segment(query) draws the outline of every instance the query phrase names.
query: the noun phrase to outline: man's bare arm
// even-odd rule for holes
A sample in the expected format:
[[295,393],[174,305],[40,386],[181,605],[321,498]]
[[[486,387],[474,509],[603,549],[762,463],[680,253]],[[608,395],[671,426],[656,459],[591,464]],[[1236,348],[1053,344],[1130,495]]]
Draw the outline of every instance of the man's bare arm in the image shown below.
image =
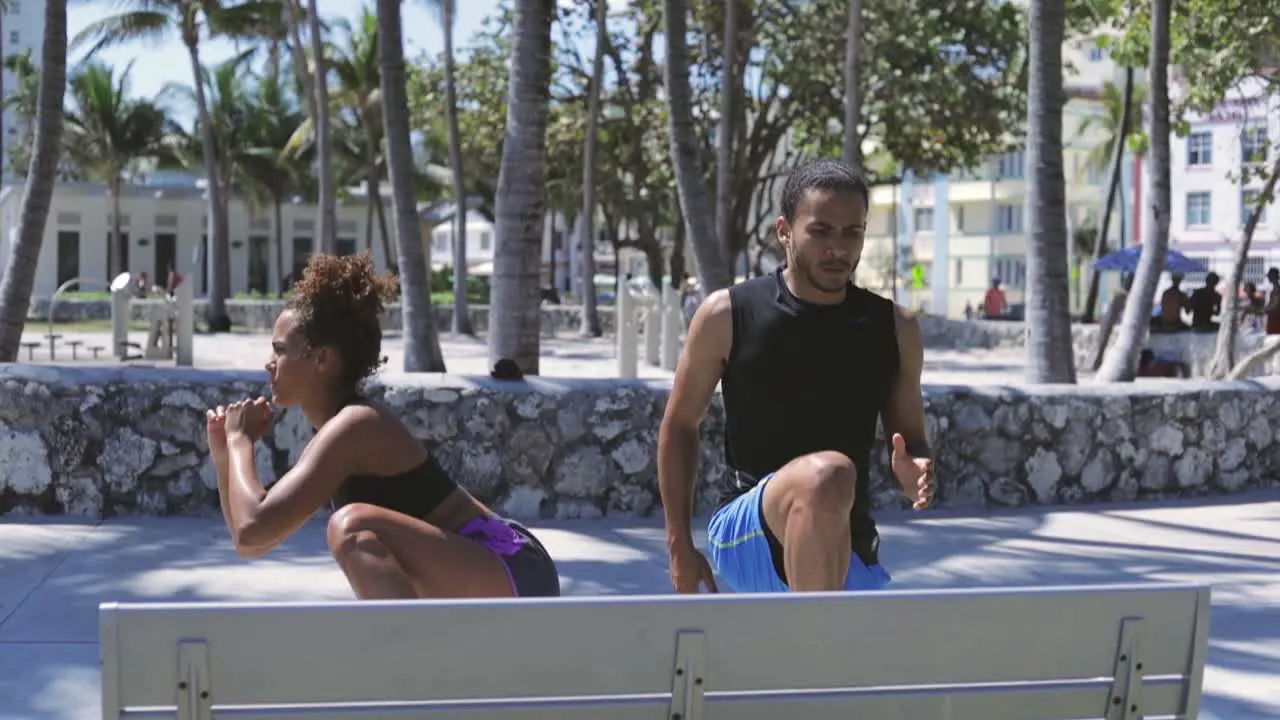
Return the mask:
[[659,433],[657,457],[660,493],[664,511],[669,544],[692,542],[691,526],[694,482],[696,474],[700,426],[723,372],[732,342],[732,320],[730,300],[727,289],[712,293],[692,317],[684,350],[680,357]]
[[893,434],[902,434],[908,453],[915,458],[932,458],[926,431],[921,379],[924,359],[922,335],[917,317],[899,306],[896,310],[895,321],[899,360],[899,368],[883,417],[886,441],[892,448],[891,441]]

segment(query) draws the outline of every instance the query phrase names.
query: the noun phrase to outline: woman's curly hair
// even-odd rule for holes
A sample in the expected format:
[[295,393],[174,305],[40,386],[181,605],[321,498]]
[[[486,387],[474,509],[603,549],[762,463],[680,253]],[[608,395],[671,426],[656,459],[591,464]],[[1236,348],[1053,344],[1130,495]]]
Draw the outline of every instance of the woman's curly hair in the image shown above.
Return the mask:
[[399,284],[393,275],[376,273],[371,255],[366,251],[351,256],[311,255],[301,279],[293,286],[294,298],[290,306],[297,315],[297,328],[310,348],[329,346],[337,349],[343,359],[343,381],[352,388],[363,379],[372,375],[387,360],[381,353],[382,333],[380,319],[385,303],[396,296]]

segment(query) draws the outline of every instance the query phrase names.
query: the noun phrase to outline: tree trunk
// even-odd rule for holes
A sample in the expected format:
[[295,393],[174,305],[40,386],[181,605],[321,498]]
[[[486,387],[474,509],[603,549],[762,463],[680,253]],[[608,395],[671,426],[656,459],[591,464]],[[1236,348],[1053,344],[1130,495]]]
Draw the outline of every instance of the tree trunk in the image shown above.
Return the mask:
[[1214,358],[1210,365],[1209,374],[1211,378],[1220,379],[1232,374],[1235,344],[1240,322],[1239,294],[1253,238],[1263,211],[1275,193],[1280,176],[1280,155],[1278,155],[1254,208],[1250,218],[1243,231],[1241,240],[1238,244],[1229,288],[1221,313],[1222,321],[1217,335]]
[[112,210],[112,221],[111,238],[108,245],[109,269],[107,281],[110,282],[121,273],[129,271],[123,259],[124,247],[121,236],[121,211],[122,179],[118,172],[109,182],[109,191],[111,196]]
[[336,254],[336,189],[334,179],[333,156],[327,83],[326,60],[324,56],[324,44],[317,0],[309,0],[309,19],[310,39],[315,70],[314,76],[315,96],[317,113],[313,119],[317,150],[319,197],[319,249],[321,253]]
[[607,0],[596,0],[596,45],[589,96],[588,122],[583,159],[582,221],[579,225],[578,251],[580,255],[581,284],[584,289],[582,302],[583,310],[581,333],[584,337],[600,337],[603,333],[598,310],[598,299],[594,281],[596,273],[594,250],[596,245],[595,237],[597,154],[604,61],[607,45]]
[[313,132],[315,132],[315,118],[319,115],[313,77],[310,70],[304,44],[301,37],[301,14],[298,0],[284,0],[283,4],[287,17],[290,39],[290,47],[293,58],[295,75],[304,96],[304,107],[308,118],[312,119],[313,125]]
[[717,238],[712,200],[704,183],[700,151],[699,128],[694,122],[687,34],[688,0],[664,0],[666,51],[664,78],[667,95],[671,159],[689,242],[693,247],[699,281],[704,297],[731,285],[733,280],[732,268],[727,258],[727,246]]
[[387,145],[386,152],[395,216],[405,355],[403,368],[407,372],[446,372],[445,363],[441,352],[430,295],[428,259],[424,250],[414,188],[414,172],[411,145],[401,18],[400,0],[378,0],[377,11],[384,132]]
[[[1107,245],[1111,221],[1121,183],[1125,148],[1127,143],[1131,118],[1134,87],[1134,68],[1126,68],[1121,121],[1113,145],[1109,186],[1098,236],[1094,245],[1093,263],[1108,252]],[[1095,317],[1100,281],[1100,272],[1092,269],[1091,263],[1090,281],[1082,317],[1083,323],[1092,323]],[[1099,360],[1104,347],[1101,342],[1097,350]]]
[[395,253],[392,248],[390,240],[390,233],[385,212],[385,204],[381,195],[379,184],[377,194],[374,195],[374,208],[379,228],[379,233],[388,270],[394,274],[398,275],[399,271]]
[[373,183],[372,180],[366,180],[366,221],[365,244],[365,249],[372,254],[373,248],[374,224],[374,208],[372,190]]
[[282,197],[273,197],[273,203],[275,246],[277,297],[282,299],[285,293],[284,280],[285,272],[283,262],[283,243],[284,239],[282,209],[283,201]]
[[541,248],[544,224],[546,172],[545,138],[549,106],[551,69],[551,30],[556,0],[516,0],[512,56],[505,135],[496,196],[497,232],[488,347],[490,364],[503,359],[513,360],[525,375],[538,375],[541,325],[540,294]]
[[861,139],[858,129],[862,114],[861,73],[862,0],[850,0],[848,13],[845,66],[844,128],[842,154],[842,161],[860,170],[863,163]]
[[1068,242],[1062,132],[1062,109],[1065,103],[1063,86],[1061,49],[1064,41],[1065,15],[1062,0],[1033,0],[1030,5],[1030,71],[1028,89],[1027,163],[1032,170],[1028,180],[1026,207],[1029,225],[1026,320],[1027,369],[1026,380],[1030,383],[1076,383],[1071,331]]
[[230,252],[228,230],[223,213],[223,188],[219,180],[216,151],[216,140],[206,94],[204,71],[200,58],[197,38],[193,35],[185,39],[192,68],[199,120],[201,128],[202,156],[208,186],[209,210],[208,242],[206,247],[210,275],[206,321],[211,332],[227,332],[232,325],[226,309],[226,301],[230,294]]
[[1280,351],[1280,341],[1272,339],[1270,343],[1246,357],[1226,375],[1225,379],[1235,381],[1249,378],[1269,360]]
[[474,332],[470,317],[467,293],[468,287],[469,264],[467,257],[467,196],[463,176],[462,153],[457,105],[456,76],[453,36],[456,22],[455,11],[456,0],[442,0],[446,99],[446,113],[453,191],[455,198],[454,233],[452,248],[454,306],[452,316],[452,330],[455,334],[473,336]]
[[1150,139],[1151,216],[1131,290],[1129,294],[1115,344],[1108,349],[1096,378],[1102,382],[1132,381],[1136,372],[1137,361],[1150,328],[1151,312],[1158,283],[1166,262],[1171,211],[1170,150],[1170,109],[1168,76],[1171,0],[1153,0],[1151,15],[1151,48],[1149,74],[1151,115],[1149,135]]
[[734,137],[736,109],[738,91],[737,58],[739,0],[724,0],[724,20],[722,57],[723,75],[720,90],[720,113],[716,135],[716,181],[715,214],[717,238],[723,247],[732,269],[735,265],[732,249],[735,244],[730,241],[734,220],[733,214],[734,184]]
[[66,86],[67,22],[66,0],[46,0],[39,86],[32,155],[20,208],[18,231],[4,275],[0,282],[0,362],[16,362],[28,311],[58,168],[63,130],[63,102]]

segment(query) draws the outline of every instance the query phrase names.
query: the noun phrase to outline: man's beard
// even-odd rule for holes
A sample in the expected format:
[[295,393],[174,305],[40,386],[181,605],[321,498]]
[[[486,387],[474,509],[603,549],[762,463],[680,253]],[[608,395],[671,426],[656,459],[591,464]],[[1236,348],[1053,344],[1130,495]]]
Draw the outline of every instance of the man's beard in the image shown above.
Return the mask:
[[811,286],[823,292],[834,293],[844,290],[851,281],[858,262],[852,264],[847,275],[837,282],[828,280],[820,274],[820,269],[817,263],[812,263],[805,261],[801,258],[796,258],[798,267],[802,268]]

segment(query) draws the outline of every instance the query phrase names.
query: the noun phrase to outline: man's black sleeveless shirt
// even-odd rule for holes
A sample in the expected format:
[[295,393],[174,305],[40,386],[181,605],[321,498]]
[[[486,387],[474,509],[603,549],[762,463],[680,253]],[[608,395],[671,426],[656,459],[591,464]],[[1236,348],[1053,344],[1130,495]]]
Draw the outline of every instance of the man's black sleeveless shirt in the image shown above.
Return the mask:
[[859,470],[852,516],[853,551],[873,563],[878,537],[870,512],[869,457],[879,417],[886,405],[899,368],[894,302],[850,284],[845,301],[832,305],[817,305],[801,300],[788,290],[780,270],[730,287],[733,332],[732,347],[721,383],[726,418],[725,457],[730,469],[720,488],[722,506],[751,488],[763,477],[801,456],[822,451],[837,451],[849,457]]

